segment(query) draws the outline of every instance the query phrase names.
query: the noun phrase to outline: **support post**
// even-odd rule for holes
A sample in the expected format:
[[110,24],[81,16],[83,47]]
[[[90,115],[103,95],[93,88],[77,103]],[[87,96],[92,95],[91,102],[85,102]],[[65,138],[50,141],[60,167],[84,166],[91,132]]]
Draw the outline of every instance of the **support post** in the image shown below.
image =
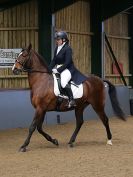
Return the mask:
[[113,51],[108,39],[105,33],[105,40],[109,49],[110,52],[114,61],[116,67],[118,71],[123,82],[126,87],[127,85],[127,84],[122,72],[120,68],[116,58]]
[[[128,22],[129,26],[129,35],[131,38],[129,41],[129,73],[132,74],[133,77],[133,12],[133,10],[130,10],[131,13],[128,18],[130,19],[128,19],[129,23]],[[129,85],[133,87],[133,78],[132,76],[131,78],[130,76],[129,79]]]
[[101,13],[101,9],[100,11],[101,4],[99,0],[94,0],[96,1],[91,1],[91,31],[95,34],[92,37],[92,41],[91,58],[91,73],[94,74],[99,75],[97,76],[102,77],[102,52],[101,54],[102,50],[102,46],[101,48],[102,41],[101,34],[102,30]]
[[102,79],[105,79],[105,35],[104,26],[104,22],[102,22],[102,26],[101,39],[101,50],[102,48],[101,56],[102,64],[101,62],[102,70]]
[[38,12],[39,20],[38,18],[39,22],[39,52],[44,58],[48,65],[50,63],[51,59],[51,37],[52,29],[51,31],[52,21],[52,11],[51,9],[52,5],[52,1],[50,0],[46,3],[44,0],[38,0]]

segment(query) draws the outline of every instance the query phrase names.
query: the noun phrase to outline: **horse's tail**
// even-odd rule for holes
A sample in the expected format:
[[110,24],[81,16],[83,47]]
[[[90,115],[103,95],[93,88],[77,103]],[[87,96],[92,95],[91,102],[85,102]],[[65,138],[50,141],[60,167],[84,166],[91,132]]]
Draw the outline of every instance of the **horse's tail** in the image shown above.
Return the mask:
[[110,82],[107,80],[102,80],[107,83],[109,87],[109,92],[108,90],[110,98],[112,107],[117,117],[118,116],[120,119],[125,120],[126,120],[126,117],[119,104],[118,97],[117,99],[117,94],[115,86]]

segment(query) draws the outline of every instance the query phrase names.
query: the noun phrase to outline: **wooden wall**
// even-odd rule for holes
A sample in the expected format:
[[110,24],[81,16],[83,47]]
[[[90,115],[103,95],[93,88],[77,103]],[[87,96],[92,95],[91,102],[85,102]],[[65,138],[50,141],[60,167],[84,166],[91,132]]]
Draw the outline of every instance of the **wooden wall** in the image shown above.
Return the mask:
[[71,47],[72,45],[73,51],[73,59],[76,66],[79,70],[85,74],[89,74],[91,71],[91,41],[90,22],[90,6],[89,1],[77,1],[75,0],[75,3],[59,11],[55,14],[56,24],[56,30],[65,30],[68,34],[68,35],[70,42]]
[[[90,30],[90,4],[88,0],[73,0],[75,3],[55,13],[55,26],[56,30],[64,30],[68,32],[70,43],[73,49],[73,56],[74,62],[77,68],[82,72],[87,75],[91,72],[91,38],[93,34]],[[27,46],[31,42],[35,50],[38,51],[38,7],[37,0],[31,1],[6,10],[1,12],[0,13],[0,38],[1,36],[0,44],[0,48],[19,48]],[[129,48],[128,43],[130,39],[128,35],[128,13],[122,13],[111,18],[105,21],[105,31],[108,37],[114,52],[119,62],[123,63],[123,72],[127,82],[130,76],[129,71],[129,59],[128,52]],[[24,72],[21,76],[16,76],[12,75],[11,69],[0,69],[0,88],[28,88],[27,76]],[[105,72],[106,78],[110,80],[115,84],[122,84],[121,80],[118,75],[112,74],[112,62],[110,54],[106,47],[105,54]]]
[[[59,11],[55,14],[56,24],[56,29],[59,30],[63,30],[67,31],[69,35],[70,43],[73,49],[73,54],[74,62],[78,69],[85,74],[87,74],[91,73],[91,37],[93,34],[90,30],[90,5],[89,1],[81,0],[82,1],[75,0],[75,3]],[[113,50],[115,55],[118,60],[118,62],[122,63],[123,67],[123,73],[128,84],[129,80],[130,75],[131,76],[129,73],[129,68],[128,64],[129,62],[129,58],[128,54],[129,46],[128,46],[130,38],[128,35],[128,13],[123,13],[115,16],[109,19],[104,22],[105,26],[105,31],[108,37]],[[109,79],[112,83],[117,84],[122,84],[122,82],[119,76],[119,74],[113,74],[112,71],[112,60],[111,56],[106,47],[105,52],[105,74],[107,79]]]
[[[128,15],[131,15],[127,13],[121,13],[109,19],[104,22],[105,26],[105,31],[106,33],[112,48],[115,55],[118,61],[122,66],[123,70],[123,74],[128,85],[129,81],[129,77],[131,77],[130,73],[129,72],[129,42],[130,38],[128,35]],[[112,64],[113,62],[112,57],[109,51],[107,45],[105,48],[105,74],[107,79],[108,79],[116,85],[120,85],[123,84],[123,83],[118,74],[113,73],[112,68]]]
[[[12,8],[8,9],[4,11],[0,12],[0,48],[20,48],[28,46],[30,42],[31,43],[34,49],[38,51],[38,9],[37,2],[38,1],[34,0],[27,3],[21,4]],[[24,72],[23,74],[22,72],[22,76],[16,76],[12,74],[11,68],[5,69],[1,69],[0,67],[0,88],[27,88],[28,86],[27,77]]]

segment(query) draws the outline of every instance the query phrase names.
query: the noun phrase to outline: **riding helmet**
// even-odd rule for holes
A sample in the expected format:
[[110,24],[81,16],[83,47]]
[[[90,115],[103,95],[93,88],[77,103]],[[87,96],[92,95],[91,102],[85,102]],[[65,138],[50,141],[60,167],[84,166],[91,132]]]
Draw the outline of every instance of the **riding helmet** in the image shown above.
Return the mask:
[[60,32],[56,32],[55,35],[55,39],[66,39],[64,40],[69,41],[68,38],[68,36],[66,32],[64,31],[58,31]]

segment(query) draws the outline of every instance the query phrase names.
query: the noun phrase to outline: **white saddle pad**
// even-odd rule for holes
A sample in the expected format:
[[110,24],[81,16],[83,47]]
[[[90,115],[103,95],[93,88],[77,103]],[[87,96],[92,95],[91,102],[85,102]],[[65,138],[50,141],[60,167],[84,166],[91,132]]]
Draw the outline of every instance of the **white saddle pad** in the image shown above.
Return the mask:
[[[71,83],[71,87],[74,99],[81,98],[83,95],[83,84],[78,85],[72,84]],[[55,74],[53,74],[54,80],[54,92],[56,96],[61,96],[60,93],[58,86],[57,80]],[[68,97],[64,96],[62,97],[66,98]]]

